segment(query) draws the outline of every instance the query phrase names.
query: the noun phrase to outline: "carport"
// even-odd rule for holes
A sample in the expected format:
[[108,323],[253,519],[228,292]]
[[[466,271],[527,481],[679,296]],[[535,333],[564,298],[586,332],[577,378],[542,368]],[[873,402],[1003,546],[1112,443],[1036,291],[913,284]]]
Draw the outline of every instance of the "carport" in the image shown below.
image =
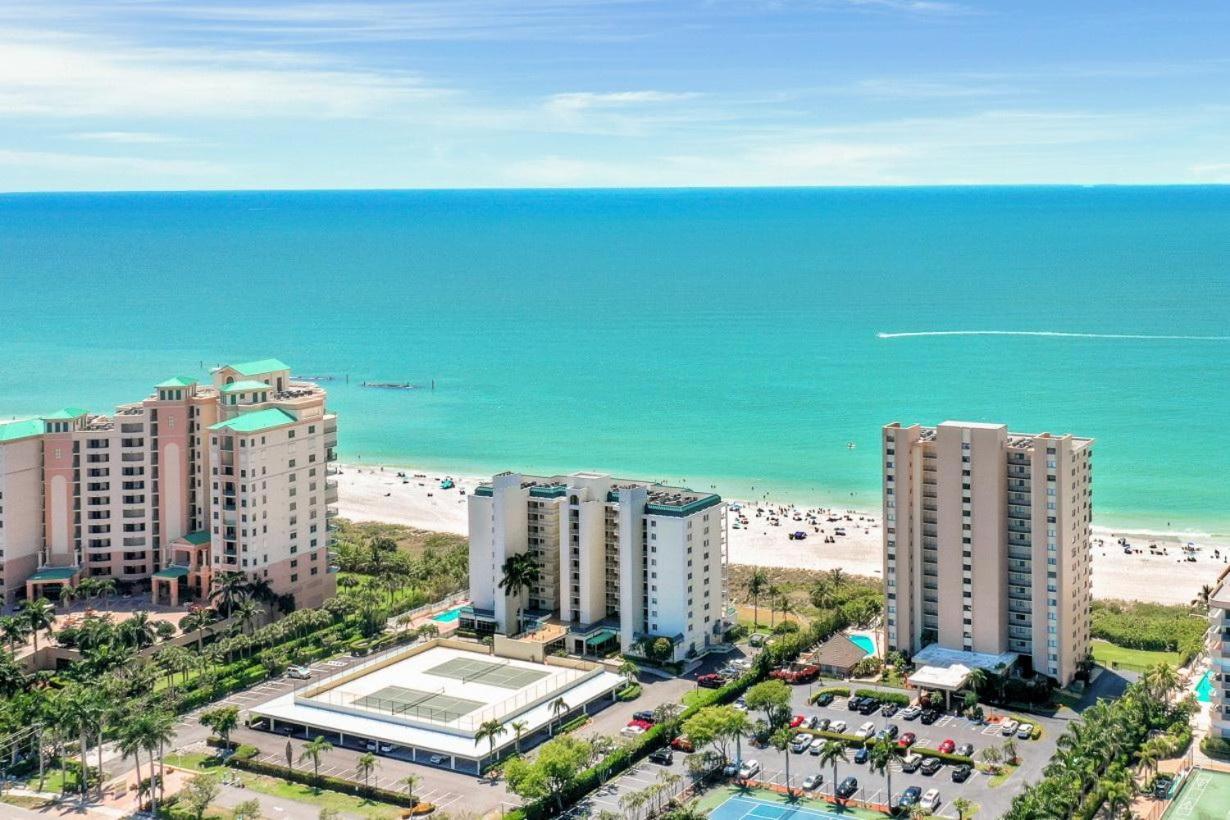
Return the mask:
[[946,667],[934,666],[924,666],[916,670],[907,680],[908,685],[928,692],[943,691],[945,699],[945,711],[950,708],[951,694],[963,688],[971,673],[971,669],[961,664],[954,664]]

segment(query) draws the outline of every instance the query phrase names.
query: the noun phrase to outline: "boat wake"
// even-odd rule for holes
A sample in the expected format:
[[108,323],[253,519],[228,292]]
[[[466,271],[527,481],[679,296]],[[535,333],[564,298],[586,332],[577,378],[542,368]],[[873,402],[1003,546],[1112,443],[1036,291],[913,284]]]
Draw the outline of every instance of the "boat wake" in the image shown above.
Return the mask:
[[1220,342],[1230,341],[1230,336],[1180,335],[1117,334],[1045,331],[964,330],[945,331],[883,332],[877,332],[877,338],[884,339],[955,336],[1011,336],[1101,339],[1134,340],[1215,341]]

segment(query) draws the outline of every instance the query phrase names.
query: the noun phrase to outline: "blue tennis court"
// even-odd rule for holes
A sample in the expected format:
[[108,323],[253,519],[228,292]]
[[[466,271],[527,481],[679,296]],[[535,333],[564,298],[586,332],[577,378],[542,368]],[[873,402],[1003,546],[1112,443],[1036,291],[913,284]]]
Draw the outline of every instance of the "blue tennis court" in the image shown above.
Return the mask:
[[793,820],[804,820],[808,818],[815,820],[851,820],[851,812],[843,814],[799,806],[770,802],[743,795],[734,795],[709,813],[710,820],[739,820],[757,818],[763,820],[780,820],[787,817]]

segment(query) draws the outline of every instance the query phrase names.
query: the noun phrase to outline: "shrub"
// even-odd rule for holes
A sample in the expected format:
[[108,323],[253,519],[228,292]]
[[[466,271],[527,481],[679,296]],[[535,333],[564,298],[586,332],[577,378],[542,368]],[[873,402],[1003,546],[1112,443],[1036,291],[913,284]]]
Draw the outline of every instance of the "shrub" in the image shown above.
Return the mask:
[[800,631],[800,627],[796,622],[790,621],[782,621],[773,628],[773,633],[778,634],[795,633]]
[[259,754],[259,749],[253,745],[247,744],[241,744],[234,749],[232,757],[242,760],[250,760]]
[[1091,630],[1092,636],[1126,648],[1154,651],[1182,652],[1184,664],[1200,651],[1208,624],[1206,619],[1193,616],[1190,608],[1182,605],[1165,605],[1130,601],[1093,601],[1092,609]]
[[418,802],[411,802],[408,794],[375,787],[368,787],[341,778],[325,775],[316,778],[310,770],[294,769],[253,759],[245,760],[233,756],[228,761],[228,765],[244,770],[275,777],[306,785],[318,787],[408,808],[413,808]]
[[851,690],[847,687],[829,687],[822,688],[814,692],[809,698],[809,702],[813,704],[824,694],[830,694],[836,697],[849,697]]
[[874,656],[867,656],[862,659],[852,668],[851,673],[854,677],[871,677],[879,674],[882,664],[879,658]]
[[1200,747],[1202,752],[1211,757],[1217,758],[1225,760],[1230,760],[1230,741],[1223,738],[1207,735],[1201,742]]
[[642,688],[640,684],[633,684],[619,691],[616,696],[619,701],[624,702],[628,702],[634,700],[640,696],[642,692]]
[[903,707],[910,705],[911,698],[908,694],[899,692],[886,692],[878,690],[866,689],[857,689],[853,694],[858,697],[868,697],[875,698],[884,703],[889,703]]

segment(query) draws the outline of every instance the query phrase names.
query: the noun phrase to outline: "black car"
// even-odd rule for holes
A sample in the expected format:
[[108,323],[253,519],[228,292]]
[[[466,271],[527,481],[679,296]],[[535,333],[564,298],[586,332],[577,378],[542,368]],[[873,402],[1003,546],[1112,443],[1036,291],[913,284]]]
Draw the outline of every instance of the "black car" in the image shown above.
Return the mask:
[[888,724],[881,731],[877,733],[877,738],[881,739],[894,740],[898,737],[899,731],[898,727],[894,724]]
[[858,696],[853,696],[849,698],[847,706],[848,710],[853,711],[858,711],[861,707],[863,702],[863,698]]
[[834,698],[833,694],[827,692],[822,694],[816,699],[815,704],[819,706],[827,706],[833,702]]
[[673,753],[671,749],[665,747],[656,750],[649,755],[649,761],[663,765],[671,765],[673,761]]
[[881,711],[882,716],[891,718],[897,713],[899,708],[896,704],[887,703],[882,706]]
[[639,720],[651,723],[655,723],[654,712],[647,710],[643,710],[634,713],[633,718],[635,720]]
[[939,718],[939,711],[928,709],[923,711],[919,718],[921,723],[928,725],[932,724]]
[[835,793],[838,798],[843,799],[847,799],[857,792],[858,788],[858,782],[855,777],[851,776],[844,779],[837,787]]
[[925,758],[920,766],[921,773],[927,775],[933,775],[944,765],[940,759],[933,757]]
[[879,708],[880,704],[878,700],[874,698],[865,698],[862,702],[858,710],[862,715],[869,715],[875,712]]
[[856,752],[854,756],[854,763],[859,764],[866,763],[869,757],[869,749],[865,746],[861,746]]
[[1173,780],[1166,776],[1159,776],[1155,782],[1153,788],[1153,794],[1156,799],[1164,799],[1168,796],[1170,789],[1173,784]]
[[968,743],[959,744],[955,749],[955,754],[967,757],[972,757],[974,753],[974,748],[972,744]]
[[921,797],[922,793],[921,787],[915,786],[909,786],[902,794],[898,803],[898,809],[908,809],[917,803]]
[[819,731],[824,731],[828,730],[831,722],[829,718],[821,717],[813,728]]
[[969,778],[973,768],[967,764],[962,764],[953,768],[951,776],[953,782],[963,782]]

